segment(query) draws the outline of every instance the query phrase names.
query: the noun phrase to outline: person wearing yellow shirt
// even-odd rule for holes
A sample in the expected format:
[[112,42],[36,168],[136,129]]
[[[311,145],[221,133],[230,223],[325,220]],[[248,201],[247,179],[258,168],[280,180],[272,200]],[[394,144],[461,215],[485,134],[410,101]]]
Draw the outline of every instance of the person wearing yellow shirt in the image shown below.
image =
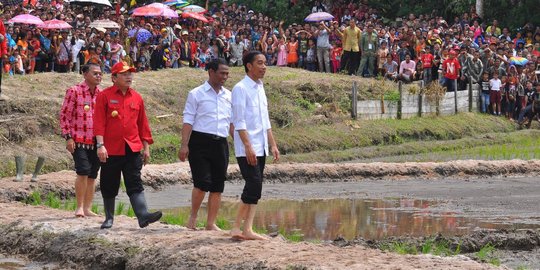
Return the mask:
[[355,74],[359,64],[360,58],[360,51],[359,42],[361,35],[361,31],[356,25],[356,21],[354,18],[349,21],[349,27],[345,28],[343,32],[338,31],[338,32],[342,38],[343,49],[343,53],[340,70],[347,68],[348,74],[351,75]]

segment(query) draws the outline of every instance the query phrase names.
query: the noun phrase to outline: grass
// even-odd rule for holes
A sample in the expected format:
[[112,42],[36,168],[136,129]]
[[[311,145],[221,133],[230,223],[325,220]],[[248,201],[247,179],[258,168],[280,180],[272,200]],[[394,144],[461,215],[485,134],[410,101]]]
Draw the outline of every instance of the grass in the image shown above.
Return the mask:
[[489,263],[498,266],[501,264],[500,259],[496,257],[495,253],[496,249],[492,244],[488,244],[484,246],[477,252],[476,251],[476,256],[480,261]]
[[405,254],[410,254],[414,255],[421,254],[432,254],[438,256],[455,256],[461,252],[461,246],[459,245],[454,249],[452,248],[450,243],[446,240],[437,240],[432,237],[431,238],[427,238],[424,242],[417,246],[417,244],[400,241],[394,241],[387,243],[381,244],[380,249],[383,250],[393,252],[404,255]]
[[304,241],[304,234],[302,234],[300,230],[294,230],[290,232],[286,232],[284,228],[280,228],[279,230],[279,234],[280,234],[286,239],[291,242],[300,242]]

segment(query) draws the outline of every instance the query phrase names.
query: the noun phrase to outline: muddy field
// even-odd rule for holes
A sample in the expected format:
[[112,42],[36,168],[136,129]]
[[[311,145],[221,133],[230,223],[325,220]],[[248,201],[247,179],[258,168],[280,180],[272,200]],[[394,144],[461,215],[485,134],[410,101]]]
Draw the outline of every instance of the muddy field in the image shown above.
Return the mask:
[[[122,216],[116,218],[113,230],[105,231],[98,229],[103,217],[76,219],[68,212],[14,202],[23,199],[33,190],[52,191],[67,197],[73,195],[74,172],[64,171],[41,176],[37,183],[30,183],[27,175],[23,183],[13,182],[13,178],[2,178],[0,213],[0,253],[25,255],[34,260],[60,263],[64,267],[76,267],[110,269],[366,269],[499,269],[492,265],[480,263],[466,256],[442,257],[430,255],[401,255],[381,251],[375,248],[382,243],[362,239],[348,240],[338,239],[332,243],[291,243],[278,236],[269,241],[257,242],[233,242],[225,232],[191,231],[179,226],[154,224],[145,229],[139,229],[134,219]],[[264,189],[263,198],[293,198],[297,199],[343,197],[379,198],[400,196],[446,200],[444,207],[466,210],[466,214],[481,217],[520,211],[518,217],[538,222],[540,191],[537,183],[540,172],[540,161],[460,161],[444,163],[358,164],[289,164],[269,165],[266,174],[268,181]],[[462,246],[472,252],[490,241],[500,243],[501,260],[514,268],[525,262],[530,265],[540,262],[538,248],[540,240],[538,231],[520,231],[478,232],[474,235],[448,239],[454,243],[466,243]],[[153,206],[160,204],[156,196],[174,188],[188,193],[190,180],[189,167],[186,163],[166,165],[150,165],[144,168],[144,179],[148,189],[148,202]],[[233,201],[241,188],[237,166],[230,166],[231,180],[224,195]],[[422,241],[407,238],[408,241]]]

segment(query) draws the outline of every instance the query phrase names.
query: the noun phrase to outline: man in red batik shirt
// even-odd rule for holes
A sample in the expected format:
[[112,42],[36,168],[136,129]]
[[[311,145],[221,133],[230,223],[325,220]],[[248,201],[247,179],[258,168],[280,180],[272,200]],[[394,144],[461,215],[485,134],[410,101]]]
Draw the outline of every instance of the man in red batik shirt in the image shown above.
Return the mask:
[[95,106],[96,98],[101,91],[98,86],[101,82],[102,76],[101,66],[94,64],[87,64],[82,67],[84,81],[76,85],[69,88],[66,93],[60,113],[60,124],[63,136],[66,140],[66,148],[72,155],[74,160],[76,173],[75,190],[77,204],[77,208],[75,214],[77,217],[96,216],[91,210],[95,189],[95,182],[99,169],[100,165],[95,144],[95,137],[93,129],[93,114]]
[[113,86],[105,89],[98,95],[94,115],[94,130],[97,142],[98,156],[101,162],[100,186],[103,199],[106,218],[101,227],[102,229],[111,228],[113,224],[115,205],[115,198],[119,191],[121,173],[123,175],[127,193],[134,211],[138,219],[139,226],[143,228],[160,219],[163,214],[159,211],[149,214],[143,191],[141,172],[142,167],[149,161],[150,155],[149,145],[153,143],[151,132],[146,114],[143,100],[140,94],[130,87],[132,82],[135,69],[121,60],[111,68]]

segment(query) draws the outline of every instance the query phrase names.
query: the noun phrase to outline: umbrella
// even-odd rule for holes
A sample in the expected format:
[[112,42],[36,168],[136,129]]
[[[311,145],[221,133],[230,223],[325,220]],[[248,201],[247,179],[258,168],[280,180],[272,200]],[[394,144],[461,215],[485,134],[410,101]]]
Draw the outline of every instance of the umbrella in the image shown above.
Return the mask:
[[35,25],[42,25],[43,23],[43,21],[39,18],[35,16],[28,14],[22,14],[14,17],[7,22],[12,23],[30,24]]
[[200,6],[196,5],[189,5],[182,8],[182,11],[187,12],[198,13],[202,13],[207,11],[206,9]]
[[307,16],[305,19],[306,22],[315,22],[332,20],[334,17],[334,16],[326,12],[315,12],[317,13],[313,13]]
[[147,30],[143,28],[139,28],[138,31],[138,33],[137,30],[138,29],[133,29],[128,32],[128,37],[133,37],[135,34],[137,32],[137,37],[136,36],[137,42],[138,42],[142,43],[147,41],[148,40],[152,37],[152,33],[151,33]]
[[38,27],[45,29],[69,29],[73,27],[68,23],[64,21],[55,19],[47,21],[44,21],[44,24]]
[[510,64],[513,65],[522,66],[526,65],[529,61],[529,60],[523,57],[521,57],[515,56],[510,58]]
[[160,16],[173,18],[177,18],[178,14],[173,10],[169,7],[163,4],[159,3],[153,3],[148,5],[134,9],[132,15],[133,16],[140,16],[155,17]]
[[21,5],[23,2],[23,0],[1,0],[0,3],[1,3],[5,6],[17,5]]
[[112,28],[119,29],[120,27],[116,22],[106,19],[104,20],[96,20],[90,23],[89,26],[89,27],[94,28]]
[[112,6],[109,0],[70,0],[69,2],[70,4],[83,5],[94,5],[103,6],[107,6],[112,8]]
[[209,22],[207,18],[205,16],[200,13],[187,12],[183,12],[182,14],[182,18],[191,18],[202,21],[203,22],[207,23]]
[[177,8],[180,7],[184,7],[190,4],[185,0],[168,0],[163,3],[164,4],[168,6],[176,6]]

